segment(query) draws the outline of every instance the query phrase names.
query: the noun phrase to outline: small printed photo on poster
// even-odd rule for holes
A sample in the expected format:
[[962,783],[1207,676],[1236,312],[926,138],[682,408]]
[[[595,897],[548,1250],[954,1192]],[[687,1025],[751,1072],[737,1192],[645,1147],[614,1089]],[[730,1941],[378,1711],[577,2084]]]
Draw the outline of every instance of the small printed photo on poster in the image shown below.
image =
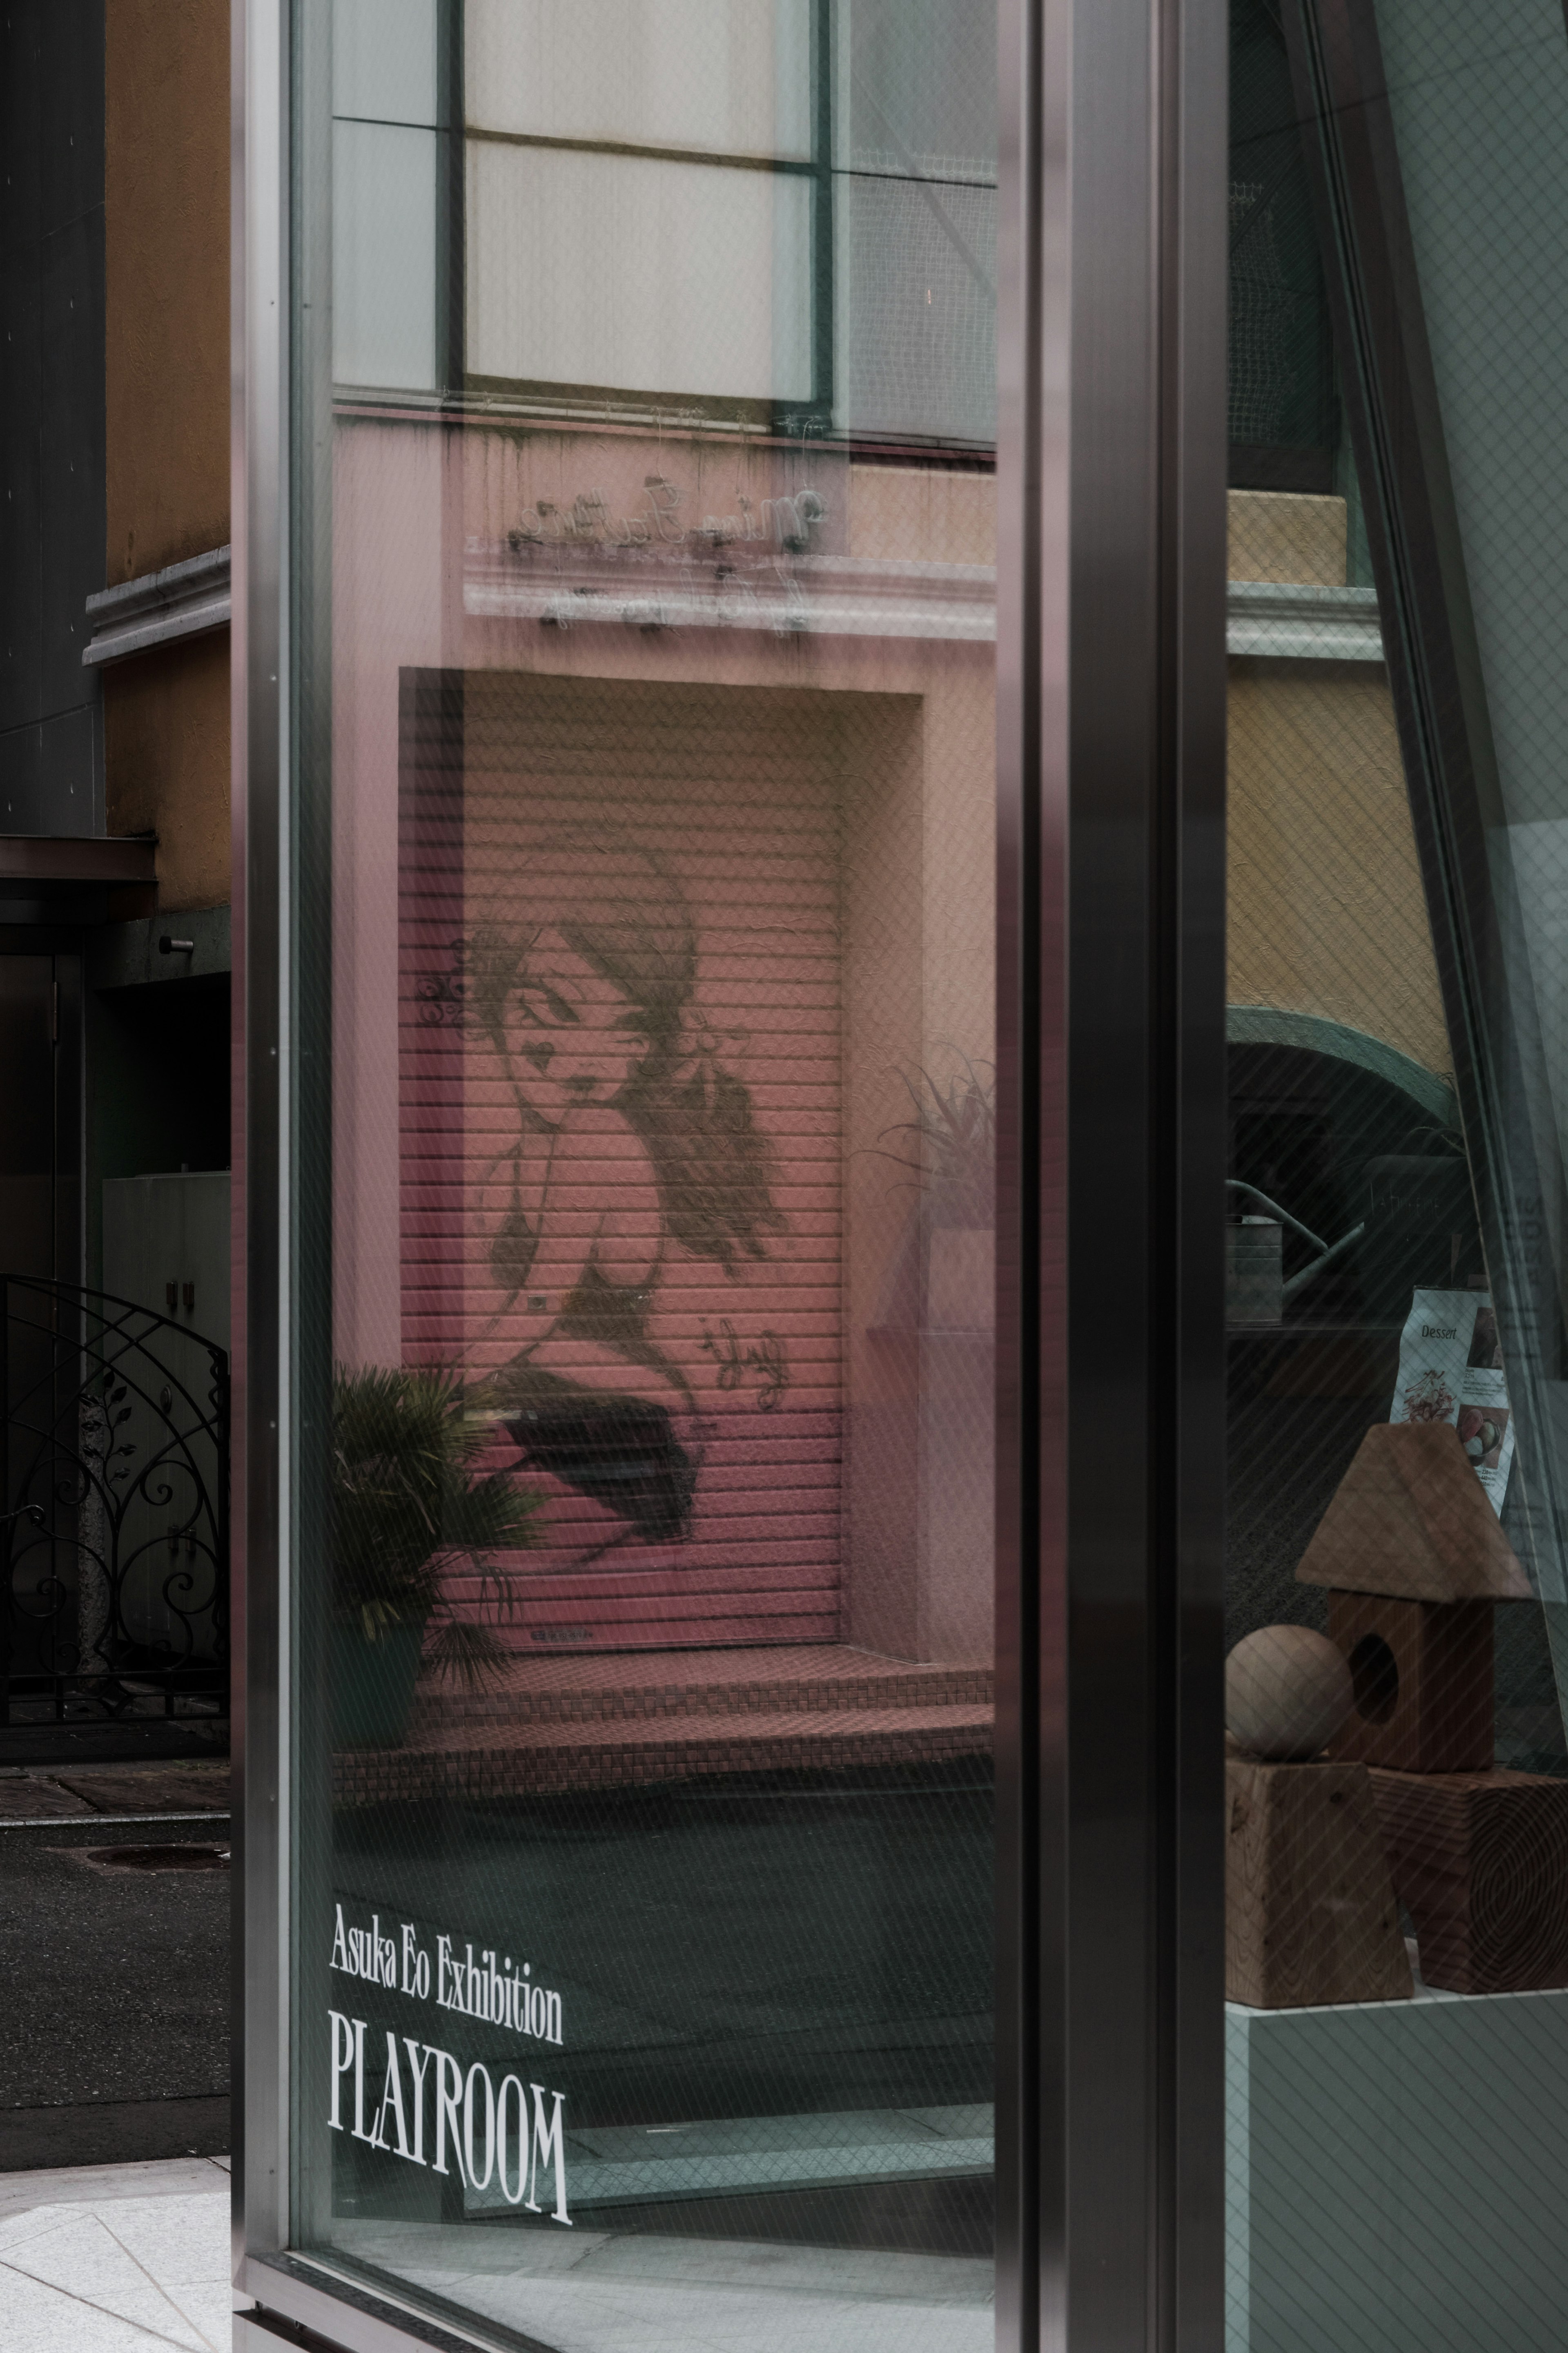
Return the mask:
[[1510,1415],[1508,1407],[1489,1404],[1462,1406],[1457,1423],[1458,1433],[1471,1465],[1479,1472],[1499,1470]]
[[1428,1366],[1415,1371],[1403,1380],[1391,1419],[1418,1422],[1452,1422],[1458,1401],[1458,1395],[1442,1367]]
[[1514,1440],[1495,1308],[1488,1293],[1415,1289],[1402,1333],[1397,1378],[1389,1417],[1391,1422],[1447,1423],[1453,1427],[1494,1508],[1500,1514],[1510,1476]]

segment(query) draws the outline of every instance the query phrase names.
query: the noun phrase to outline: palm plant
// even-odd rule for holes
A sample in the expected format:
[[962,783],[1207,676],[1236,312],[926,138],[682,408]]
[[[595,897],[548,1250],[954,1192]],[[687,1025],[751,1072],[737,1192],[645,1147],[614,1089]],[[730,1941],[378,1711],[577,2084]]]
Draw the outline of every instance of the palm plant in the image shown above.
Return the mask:
[[899,1073],[911,1099],[914,1116],[883,1132],[886,1137],[900,1139],[900,1149],[882,1149],[881,1155],[913,1172],[919,1191],[926,1197],[933,1223],[947,1227],[985,1228],[993,1223],[995,1158],[995,1094],[994,1075],[960,1054],[963,1068],[942,1083],[922,1069],[918,1085],[903,1072]]
[[497,1674],[509,1656],[492,1628],[455,1615],[447,1589],[452,1570],[464,1567],[477,1576],[479,1599],[509,1616],[516,1603],[512,1578],[491,1556],[537,1543],[539,1505],[502,1470],[480,1473],[476,1465],[492,1436],[489,1424],[468,1417],[462,1381],[446,1370],[373,1367],[338,1370],[334,1379],[331,1523],[334,1617],[374,1644],[396,1628],[439,1623],[427,1654],[437,1670],[475,1684]]

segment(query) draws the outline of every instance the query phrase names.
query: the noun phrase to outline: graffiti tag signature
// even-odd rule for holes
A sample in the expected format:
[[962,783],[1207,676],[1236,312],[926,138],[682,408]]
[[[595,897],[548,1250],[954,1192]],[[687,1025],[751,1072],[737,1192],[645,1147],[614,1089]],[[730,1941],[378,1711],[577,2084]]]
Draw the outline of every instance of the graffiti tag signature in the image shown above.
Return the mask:
[[721,1391],[731,1392],[742,1387],[750,1375],[755,1375],[758,1380],[757,1407],[763,1411],[773,1410],[788,1388],[790,1377],[783,1343],[773,1331],[763,1331],[756,1344],[742,1348],[732,1323],[726,1317],[720,1322],[718,1341],[703,1324],[701,1347],[715,1358],[718,1365],[718,1384]]

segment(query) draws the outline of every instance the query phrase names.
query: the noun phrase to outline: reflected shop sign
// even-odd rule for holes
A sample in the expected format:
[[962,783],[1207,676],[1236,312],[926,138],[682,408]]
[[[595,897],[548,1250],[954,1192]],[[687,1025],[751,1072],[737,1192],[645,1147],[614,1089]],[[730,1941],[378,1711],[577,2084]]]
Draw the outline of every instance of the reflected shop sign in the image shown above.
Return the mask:
[[580,491],[568,507],[542,498],[524,511],[506,537],[514,554],[530,545],[571,543],[626,547],[679,544],[690,539],[704,541],[712,551],[760,543],[782,552],[805,554],[827,512],[826,501],[811,487],[758,501],[737,491],[734,512],[704,515],[700,522],[689,520],[689,493],[664,475],[647,475],[644,480],[641,497],[631,511],[617,513],[602,488]]
[[[518,1962],[500,1946],[479,1947],[401,1919],[387,1933],[378,1912],[356,1924],[336,1905],[330,1969],[412,2005],[411,2031],[366,2021],[345,1991],[343,2010],[330,2006],[330,2127],[394,2158],[456,2180],[468,2197],[496,2188],[508,2205],[542,2213],[569,2227],[562,2093],[534,2080],[542,2052],[564,2042],[562,1996],[533,1980],[531,1963]],[[521,2046],[515,2064],[471,2056],[462,2021],[497,2031]]]
[[697,488],[659,472],[617,492],[598,485],[553,500],[522,493],[485,529],[466,536],[463,603],[469,617],[528,624],[549,631],[614,630],[657,640],[692,629],[795,637],[920,638],[989,644],[994,638],[995,571],[992,563],[914,560],[873,553],[850,555],[845,545],[852,501],[847,487],[831,498],[815,485],[731,487],[717,502]]

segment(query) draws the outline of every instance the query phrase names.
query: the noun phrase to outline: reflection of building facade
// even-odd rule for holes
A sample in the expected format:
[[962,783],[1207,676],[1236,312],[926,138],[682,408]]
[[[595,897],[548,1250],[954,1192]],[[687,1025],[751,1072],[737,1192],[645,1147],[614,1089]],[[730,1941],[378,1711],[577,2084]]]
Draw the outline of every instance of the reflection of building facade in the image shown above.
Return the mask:
[[[854,1640],[905,1656],[973,1659],[988,1651],[988,1460],[979,1427],[954,1433],[952,1460],[919,1471],[918,1425],[962,1394],[989,1320],[983,1298],[931,1310],[952,1236],[922,1196],[906,1127],[921,1072],[987,1086],[992,1058],[988,933],[992,484],[984,474],[586,434],[529,439],[363,419],[344,427],[338,497],[389,522],[432,586],[427,608],[366,614],[350,699],[339,689],[338,826],[354,871],[377,889],[404,809],[405,952],[416,964],[397,1029],[381,962],[337,965],[338,1017],[355,1095],[341,1102],[337,1353],[349,1362],[395,1347],[458,1356],[483,1373],[550,1353],[563,1299],[531,1264],[498,1273],[497,1221],[526,1217],[502,1184],[510,1117],[545,1132],[543,1114],[503,1110],[471,969],[454,984],[455,942],[544,922],[571,882],[627,905],[637,886],[625,860],[657,860],[679,895],[696,943],[664,1122],[689,1132],[709,1091],[725,1085],[757,1135],[765,1213],[724,1227],[719,1126],[670,1137],[695,1204],[682,1211],[676,1169],[655,1175],[666,1259],[626,1345],[669,1371],[647,1394],[693,1425],[683,1443],[699,1477],[690,1527],[635,1529],[584,1584],[568,1567],[615,1533],[580,1500],[552,1572],[529,1565],[523,1635],[550,1640]],[[442,591],[437,555],[455,510],[464,521],[460,610]],[[431,1234],[397,1298],[381,1276],[401,1230]],[[405,1106],[402,1172],[385,1157],[386,1086],[401,1067]],[[426,1020],[428,990],[467,997],[461,1030]],[[364,580],[387,574],[393,553],[374,535],[354,547]],[[585,836],[608,849],[605,883],[583,882]],[[787,1441],[800,1468],[783,1497],[769,1466]],[[587,1386],[637,1388],[625,1354]],[[578,518],[576,538],[543,538],[539,514]],[[601,1181],[614,1192],[617,1137],[605,1135]],[[580,1356],[595,1356],[593,1318],[579,1319]]]
[[[844,19],[835,64],[806,9],[735,11],[719,48],[667,83],[632,10],[607,83],[596,31],[523,32],[504,9],[467,10],[460,200],[436,161],[458,137],[440,50],[373,41],[351,10],[334,49],[335,270],[357,290],[336,309],[338,577],[335,820],[348,892],[374,904],[402,824],[404,1000],[397,1018],[385,929],[366,919],[333,967],[339,1060],[335,1352],[344,1360],[453,1357],[487,1377],[499,1427],[529,1439],[554,1533],[522,1577],[519,1645],[847,1640],[907,1657],[974,1662],[989,1655],[989,1440],[963,1402],[984,1348],[984,1302],[940,1294],[960,1231],[978,1271],[990,1213],[932,1202],[910,1092],[963,1080],[990,1119],[990,691],[994,588],[990,302],[994,174],[984,57],[963,42],[938,83],[879,19]],[[607,846],[609,923],[639,860],[662,873],[695,944],[682,1001],[633,1009],[660,1038],[664,1111],[644,1099],[643,1145],[607,1113],[580,1179],[612,1203],[585,1262],[565,1264],[543,1197],[550,1120],[453,957],[540,921],[540,859],[569,868],[585,830]],[[755,1127],[754,1204],[725,1220],[723,1119]],[[445,384],[462,385],[463,423],[436,423],[416,404]],[[461,319],[443,308],[450,253],[465,269]],[[638,1183],[647,1197],[648,1244],[630,1243]],[[407,1258],[400,1293],[383,1280],[400,1233]],[[517,266],[542,237],[552,259],[542,279]],[[401,1157],[385,1151],[401,1088]]]

